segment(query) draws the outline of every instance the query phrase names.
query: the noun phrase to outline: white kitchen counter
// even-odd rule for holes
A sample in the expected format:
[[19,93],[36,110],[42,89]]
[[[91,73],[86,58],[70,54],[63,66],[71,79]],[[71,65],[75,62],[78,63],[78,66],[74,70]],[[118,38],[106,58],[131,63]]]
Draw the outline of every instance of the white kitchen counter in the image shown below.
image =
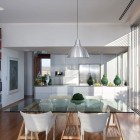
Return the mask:
[[115,87],[102,86],[98,87],[94,86],[86,86],[64,85],[53,85],[51,86],[38,86],[34,87],[35,99],[40,99],[49,98],[49,97],[54,95],[63,96],[71,96],[76,93],[80,93],[84,95],[85,96],[102,96],[103,99],[120,99],[125,102],[127,101],[127,94],[128,90],[127,86],[113,86]]

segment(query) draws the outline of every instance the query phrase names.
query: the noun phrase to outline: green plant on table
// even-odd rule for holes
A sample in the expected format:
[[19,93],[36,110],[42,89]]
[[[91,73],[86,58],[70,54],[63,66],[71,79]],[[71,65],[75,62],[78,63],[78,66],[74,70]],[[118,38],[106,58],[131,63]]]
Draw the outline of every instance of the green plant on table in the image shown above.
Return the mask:
[[72,100],[84,100],[84,99],[83,95],[79,93],[76,93],[72,96]]

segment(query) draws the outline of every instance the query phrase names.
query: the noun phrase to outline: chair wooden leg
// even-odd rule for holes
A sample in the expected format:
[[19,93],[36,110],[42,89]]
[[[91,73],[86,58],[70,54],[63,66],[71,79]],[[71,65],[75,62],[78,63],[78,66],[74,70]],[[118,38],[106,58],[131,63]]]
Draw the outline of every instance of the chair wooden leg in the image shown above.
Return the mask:
[[27,135],[25,133],[25,140],[27,140]]
[[84,140],[85,135],[84,134],[83,132],[82,136],[82,140]]
[[38,133],[35,133],[35,136],[36,140],[39,140]]
[[31,140],[33,140],[33,132],[31,132]]
[[55,140],[55,126],[54,124],[53,131],[53,140]]
[[23,121],[19,132],[19,134],[17,140],[20,140],[20,136],[21,136],[24,128],[24,124],[25,125]]
[[46,140],[47,140],[47,136],[48,136],[46,133]]
[[103,133],[103,140],[106,140],[106,137]]

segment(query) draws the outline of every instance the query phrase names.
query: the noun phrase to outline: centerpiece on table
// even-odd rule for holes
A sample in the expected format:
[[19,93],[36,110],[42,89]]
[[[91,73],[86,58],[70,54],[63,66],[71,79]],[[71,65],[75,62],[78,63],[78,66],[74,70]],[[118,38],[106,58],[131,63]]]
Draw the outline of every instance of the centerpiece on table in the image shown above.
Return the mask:
[[71,102],[75,103],[76,104],[80,104],[84,102],[84,98],[82,94],[78,93],[75,93],[72,97]]

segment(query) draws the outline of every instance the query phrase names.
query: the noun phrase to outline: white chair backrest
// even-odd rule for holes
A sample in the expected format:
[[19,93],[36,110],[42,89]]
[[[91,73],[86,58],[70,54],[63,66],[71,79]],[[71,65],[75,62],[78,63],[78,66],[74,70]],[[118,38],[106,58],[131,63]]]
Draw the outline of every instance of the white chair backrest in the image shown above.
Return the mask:
[[20,111],[20,112],[23,117],[25,123],[25,127],[30,131],[35,132],[39,132],[46,131],[47,128],[48,130],[48,131],[52,128],[49,128],[50,124],[54,122],[52,122],[53,119],[53,115],[51,111],[50,113],[50,111],[46,113],[34,114],[24,113]]
[[90,114],[78,112],[78,117],[80,118],[81,126],[81,131],[92,132],[102,132],[106,127],[107,120],[110,114],[111,113],[96,113],[98,114],[92,113],[88,113]]

